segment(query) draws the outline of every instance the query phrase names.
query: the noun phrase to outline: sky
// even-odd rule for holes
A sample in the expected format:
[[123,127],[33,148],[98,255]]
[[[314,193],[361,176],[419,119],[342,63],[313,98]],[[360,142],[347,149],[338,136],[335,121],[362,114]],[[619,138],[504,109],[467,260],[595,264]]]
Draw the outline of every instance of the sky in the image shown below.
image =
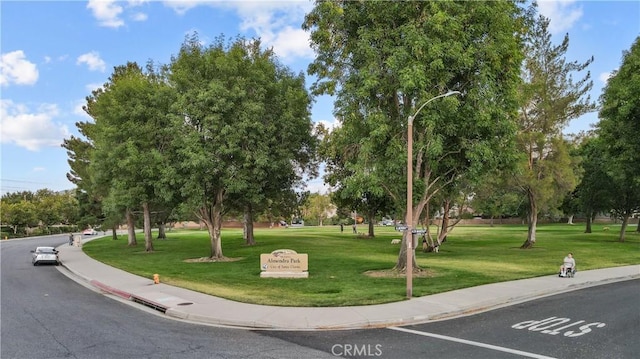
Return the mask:
[[[167,65],[172,55],[177,54],[185,36],[197,32],[201,41],[208,43],[218,36],[260,38],[264,45],[273,48],[280,62],[295,72],[305,72],[315,54],[309,46],[309,34],[301,29],[304,15],[312,9],[313,2],[305,0],[261,1],[203,1],[193,0],[171,1],[148,1],[142,0],[120,1],[93,0],[89,1],[14,1],[0,0],[0,194],[46,188],[57,191],[75,187],[65,178],[69,168],[67,154],[61,143],[72,135],[79,136],[75,122],[92,120],[82,110],[87,95],[107,81],[114,67],[134,61],[143,66],[149,60]],[[620,66],[622,54],[640,34],[640,1],[553,1],[541,0],[539,4],[540,13],[551,19],[550,30],[557,45],[568,32],[570,41],[567,60],[583,62],[593,56],[594,60],[589,68],[593,81],[592,100],[597,100],[610,74]],[[317,98],[312,108],[312,121],[330,126],[338,125],[333,115],[333,99],[327,96]],[[575,133],[588,130],[598,121],[597,113],[590,113],[572,121],[564,132]],[[320,177],[309,180],[308,189],[313,192],[325,192],[327,188]],[[311,86],[315,78],[307,77],[307,86]]]

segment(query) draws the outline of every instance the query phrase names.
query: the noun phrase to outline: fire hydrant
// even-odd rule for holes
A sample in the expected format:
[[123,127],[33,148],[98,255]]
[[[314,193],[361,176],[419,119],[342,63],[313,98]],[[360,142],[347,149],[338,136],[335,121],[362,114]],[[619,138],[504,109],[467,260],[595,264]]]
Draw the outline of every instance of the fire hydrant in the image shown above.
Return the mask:
[[159,284],[160,280],[159,279],[159,274],[153,274],[153,278],[154,284]]

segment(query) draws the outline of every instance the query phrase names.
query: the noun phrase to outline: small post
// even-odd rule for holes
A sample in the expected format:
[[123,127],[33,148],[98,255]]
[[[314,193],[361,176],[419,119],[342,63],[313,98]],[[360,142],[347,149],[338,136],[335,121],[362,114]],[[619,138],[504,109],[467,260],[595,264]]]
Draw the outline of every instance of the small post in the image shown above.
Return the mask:
[[159,284],[160,282],[159,278],[159,274],[153,274],[153,278],[154,284]]

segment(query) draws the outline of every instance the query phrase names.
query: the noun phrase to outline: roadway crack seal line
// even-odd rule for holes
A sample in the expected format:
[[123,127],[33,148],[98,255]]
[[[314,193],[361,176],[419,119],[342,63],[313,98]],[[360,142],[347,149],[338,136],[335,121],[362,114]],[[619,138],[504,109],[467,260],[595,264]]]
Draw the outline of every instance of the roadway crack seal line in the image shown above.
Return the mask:
[[418,335],[456,342],[460,343],[479,347],[508,353],[522,356],[531,358],[542,359],[555,359],[555,358],[538,354],[526,352],[518,350],[497,346],[473,341],[438,334],[419,331],[405,328],[397,327],[390,327],[386,328],[389,329],[408,333]]

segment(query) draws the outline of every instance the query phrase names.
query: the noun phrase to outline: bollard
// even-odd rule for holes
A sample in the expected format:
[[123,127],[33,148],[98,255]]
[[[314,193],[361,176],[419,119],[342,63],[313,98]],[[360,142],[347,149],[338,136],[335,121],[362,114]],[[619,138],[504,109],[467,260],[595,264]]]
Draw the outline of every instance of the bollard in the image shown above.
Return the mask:
[[159,284],[160,280],[159,279],[159,274],[154,274],[153,277],[154,284]]

